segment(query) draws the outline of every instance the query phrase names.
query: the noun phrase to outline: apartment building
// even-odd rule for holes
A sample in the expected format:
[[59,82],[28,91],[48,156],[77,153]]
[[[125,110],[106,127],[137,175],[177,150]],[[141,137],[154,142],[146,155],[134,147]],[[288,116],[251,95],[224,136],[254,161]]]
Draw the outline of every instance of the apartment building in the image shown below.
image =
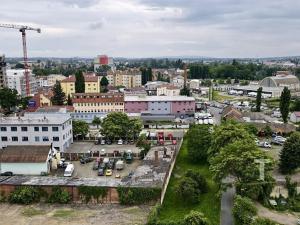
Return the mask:
[[[99,77],[94,74],[84,74],[85,89],[85,93],[99,93],[100,91],[100,81]],[[66,96],[70,95],[70,96],[75,93],[75,85],[76,79],[74,75],[73,75],[71,76],[70,76],[61,81],[61,86],[63,91],[66,95]]]
[[77,93],[78,94],[73,94],[72,99],[74,109],[74,113],[72,113],[72,117],[75,119],[85,120],[86,122],[91,123],[95,116],[100,118],[105,116],[111,112],[124,112],[124,95],[119,93]]
[[181,96],[175,96],[177,97],[169,96],[125,96],[125,113],[144,113],[160,115],[180,115],[191,114],[195,112],[195,100],[193,97]]
[[99,77],[94,74],[90,75],[92,74],[86,74],[84,75],[85,87],[85,93],[100,93],[100,81]]
[[66,76],[58,74],[51,74],[47,76],[47,82],[49,86],[54,86],[56,82],[57,81],[61,82],[62,80],[66,79]]
[[126,88],[131,88],[140,87],[142,86],[141,77],[141,72],[138,70],[129,70],[125,71],[108,72],[107,77],[110,85],[115,86],[123,86]]
[[[26,89],[25,70],[23,69],[10,69],[6,71],[7,77],[7,87],[11,89],[16,89],[19,94],[23,96],[27,95],[26,94]],[[28,70],[29,80],[30,90],[30,94],[34,94],[37,92],[38,84],[38,83],[34,75],[31,70]]]
[[25,113],[24,117],[2,117],[0,120],[0,127],[1,145],[2,147],[9,146],[23,146],[34,145],[38,146],[43,145],[48,145],[48,147],[51,143],[53,147],[63,152],[68,148],[73,141],[72,126],[72,120],[70,114],[64,113]]
[[5,57],[4,55],[0,55],[0,88],[2,88],[7,86],[6,75],[6,66]]
[[70,95],[70,96],[75,93],[75,80],[76,82],[75,76],[70,76],[61,81],[61,87],[66,96]]

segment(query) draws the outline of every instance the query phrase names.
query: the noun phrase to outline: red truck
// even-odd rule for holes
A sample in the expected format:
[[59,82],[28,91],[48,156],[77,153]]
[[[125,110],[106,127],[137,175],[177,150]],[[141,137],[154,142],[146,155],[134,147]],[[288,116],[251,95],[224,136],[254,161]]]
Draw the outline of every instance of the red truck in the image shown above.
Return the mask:
[[158,144],[160,145],[164,145],[164,133],[162,132],[158,132],[158,136],[157,134],[158,138],[157,137],[158,140]]

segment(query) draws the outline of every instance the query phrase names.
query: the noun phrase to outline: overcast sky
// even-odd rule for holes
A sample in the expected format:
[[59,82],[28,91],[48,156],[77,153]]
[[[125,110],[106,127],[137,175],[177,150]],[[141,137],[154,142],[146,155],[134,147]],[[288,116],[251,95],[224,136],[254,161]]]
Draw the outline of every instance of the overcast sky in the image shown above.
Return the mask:
[[[255,57],[300,55],[300,0],[294,0],[22,0],[1,0],[0,7],[0,23],[6,23],[23,24],[42,28],[41,34],[31,31],[27,32],[28,55],[32,57],[40,56],[49,57],[93,57],[99,54],[107,54],[111,56],[136,57],[183,56],[234,57]],[[0,28],[0,51],[8,57],[22,56],[21,35],[15,30]]]

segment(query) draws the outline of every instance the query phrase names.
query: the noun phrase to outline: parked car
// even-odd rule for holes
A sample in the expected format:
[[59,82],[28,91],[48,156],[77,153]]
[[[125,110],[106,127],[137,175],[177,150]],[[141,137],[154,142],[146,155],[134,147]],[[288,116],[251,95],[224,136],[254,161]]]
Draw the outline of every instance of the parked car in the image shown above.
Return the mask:
[[71,177],[74,171],[74,165],[73,164],[69,164],[66,168],[64,172],[64,177]]
[[101,141],[101,145],[105,145],[105,140],[103,138]]
[[132,178],[134,174],[134,172],[132,171],[128,174],[128,178]]
[[111,145],[112,144],[111,140],[107,139],[109,140],[106,140],[106,144]]
[[104,169],[103,168],[99,168],[98,171],[98,176],[104,176]]
[[264,142],[262,147],[267,148],[271,148],[272,147],[270,143],[266,142]]
[[100,168],[104,170],[106,167],[105,163],[100,163],[99,166],[99,170]]
[[1,176],[13,176],[13,172],[7,171],[3,173],[1,173]]
[[97,161],[95,161],[93,165],[93,170],[98,170],[99,166],[99,162]]
[[117,143],[118,145],[122,145],[123,144],[123,140],[121,139],[119,139]]
[[107,169],[105,175],[108,176],[112,176],[112,172],[113,174],[112,169]]
[[81,165],[82,164],[84,164],[88,163],[92,161],[92,158],[88,157],[82,157],[80,160]]
[[121,178],[120,174],[117,173],[115,176],[115,178]]
[[120,160],[119,159],[116,163],[116,168],[117,170],[121,170],[124,169],[124,161]]
[[105,149],[101,149],[100,152],[100,156],[105,156],[106,154],[106,150]]

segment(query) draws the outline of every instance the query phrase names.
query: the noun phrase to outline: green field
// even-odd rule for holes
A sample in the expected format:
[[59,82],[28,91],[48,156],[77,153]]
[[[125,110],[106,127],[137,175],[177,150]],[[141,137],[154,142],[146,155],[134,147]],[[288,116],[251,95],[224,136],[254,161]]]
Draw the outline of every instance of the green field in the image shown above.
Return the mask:
[[[160,212],[159,219],[162,221],[176,220],[181,219],[192,210],[201,211],[210,221],[212,225],[218,225],[220,217],[220,200],[217,196],[218,188],[216,184],[212,181],[212,175],[209,170],[207,165],[198,165],[192,164],[188,158],[187,152],[186,143],[184,142],[177,158],[176,165],[173,171],[172,176],[170,180],[165,198]],[[176,193],[176,187],[178,183],[183,175],[188,169],[199,171],[202,175],[206,177],[209,185],[209,192],[205,194],[201,195],[199,203],[194,205],[186,204],[180,199]]]

